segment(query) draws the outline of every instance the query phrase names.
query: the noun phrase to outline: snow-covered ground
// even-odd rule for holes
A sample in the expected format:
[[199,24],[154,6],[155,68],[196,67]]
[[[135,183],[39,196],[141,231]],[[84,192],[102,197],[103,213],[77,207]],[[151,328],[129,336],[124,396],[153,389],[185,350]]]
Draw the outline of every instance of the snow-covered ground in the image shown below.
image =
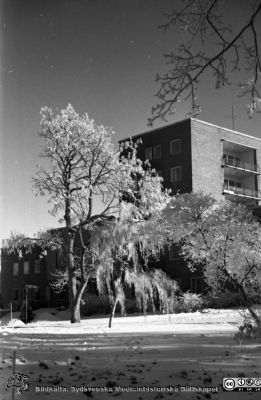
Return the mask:
[[242,322],[245,314],[236,310],[217,310],[213,309],[202,312],[186,313],[149,315],[145,316],[141,315],[125,317],[118,317],[114,318],[111,329],[108,327],[109,317],[107,316],[96,318],[83,318],[80,324],[70,324],[70,315],[68,310],[58,311],[54,308],[40,309],[36,311],[35,319],[29,324],[24,324],[19,318],[19,312],[13,314],[12,322],[10,319],[10,314],[5,315],[1,320],[0,332],[5,333],[26,333],[31,332],[35,334],[45,333],[48,327],[48,334],[56,333],[67,334],[84,333],[89,334],[118,332],[116,333],[149,332],[169,332],[173,333],[184,332],[190,333],[195,332],[204,333],[202,332],[229,333],[237,332],[237,328]]
[[234,335],[243,319],[243,314],[235,310],[209,310],[202,312],[167,315],[158,315],[118,317],[113,320],[112,329],[108,328],[108,318],[86,318],[79,324],[70,324],[68,311],[58,311],[54,309],[42,309],[37,311],[36,319],[26,326],[18,318],[18,314],[13,315],[13,322],[8,314],[2,318],[0,328],[2,361],[0,361],[1,399],[6,400],[11,399],[12,391],[6,389],[6,384],[12,373],[12,355],[16,351],[16,371],[29,376],[29,390],[23,392],[19,398],[29,400],[36,398],[53,400],[91,397],[95,399],[108,399],[116,396],[122,399],[166,399],[170,398],[189,399],[260,399],[260,392],[224,392],[222,388],[223,377],[261,377],[261,343],[257,338],[238,345],[234,339]]

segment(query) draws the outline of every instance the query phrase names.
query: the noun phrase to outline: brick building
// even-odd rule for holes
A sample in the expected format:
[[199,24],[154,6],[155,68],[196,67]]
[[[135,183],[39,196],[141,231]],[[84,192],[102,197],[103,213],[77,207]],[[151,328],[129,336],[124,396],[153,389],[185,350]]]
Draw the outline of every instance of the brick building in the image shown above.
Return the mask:
[[68,296],[66,292],[56,293],[52,290],[49,284],[54,278],[53,274],[58,264],[59,253],[56,251],[48,251],[43,255],[40,248],[35,247],[31,253],[24,253],[22,258],[18,258],[17,255],[9,254],[3,249],[1,254],[2,264],[2,269],[1,273],[2,277],[2,294],[3,304],[5,308],[9,308],[11,302],[14,311],[20,308],[27,295],[28,301],[34,308],[67,305],[68,303]]
[[[236,202],[242,202],[249,206],[258,208],[261,201],[261,184],[260,175],[261,153],[261,139],[211,124],[194,118],[190,118],[170,125],[133,136],[133,140],[142,139],[142,144],[138,149],[138,157],[143,160],[148,159],[152,165],[164,179],[164,185],[172,189],[172,193],[181,192],[202,191],[211,195],[218,199],[226,198]],[[21,259],[2,250],[2,269],[1,273],[2,283],[2,296],[4,308],[12,302],[14,308],[19,308],[27,295],[32,305],[36,308],[40,307],[68,305],[68,292],[63,292],[59,294],[53,292],[49,284],[57,267],[61,265],[61,254],[56,251],[48,251],[42,258],[40,249],[35,247],[32,253],[27,254]],[[189,274],[185,263],[180,259],[174,246],[171,246],[166,252],[158,265],[179,282],[183,290],[201,291],[203,283],[202,274],[198,271]],[[121,143],[129,140],[125,139]]]
[[[62,269],[66,264],[66,258],[63,249],[55,249],[49,248],[44,251],[38,246],[35,245],[29,252],[25,249],[21,247],[22,257],[18,257],[18,255],[8,251],[5,247],[1,249],[1,283],[3,307],[9,308],[11,302],[14,311],[20,309],[26,297],[28,301],[33,308],[48,307],[58,307],[63,306],[67,307],[69,303],[69,296],[67,288],[60,292],[54,291],[51,284],[56,278],[56,271]],[[65,228],[52,229],[49,233],[56,234],[65,244]],[[79,236],[76,234],[74,246],[75,251],[79,250]],[[88,241],[89,233],[84,231],[83,236],[85,241]]]
[[[149,160],[151,165],[164,180],[164,186],[172,189],[173,194],[178,192],[182,193],[194,191],[201,191],[218,199],[224,198],[236,202],[240,202],[257,209],[261,201],[261,182],[260,175],[261,153],[261,139],[245,134],[221,127],[193,118],[189,118],[170,125],[152,130],[132,137],[134,142],[142,138],[142,143],[138,148],[138,157],[143,160]],[[172,246],[164,255],[160,263],[166,272],[179,281],[183,290],[202,291],[203,281],[200,271],[189,273],[184,262],[178,257],[176,249]],[[127,138],[120,143],[127,143]]]
[[242,202],[248,205],[258,205],[261,201],[261,184],[260,175],[261,153],[261,139],[191,118],[131,137],[135,141],[142,138],[142,144],[138,149],[138,157],[144,160],[148,159],[151,164],[164,179],[164,186],[172,189],[172,193],[181,192],[202,191],[210,194],[219,200],[224,197],[233,201]]

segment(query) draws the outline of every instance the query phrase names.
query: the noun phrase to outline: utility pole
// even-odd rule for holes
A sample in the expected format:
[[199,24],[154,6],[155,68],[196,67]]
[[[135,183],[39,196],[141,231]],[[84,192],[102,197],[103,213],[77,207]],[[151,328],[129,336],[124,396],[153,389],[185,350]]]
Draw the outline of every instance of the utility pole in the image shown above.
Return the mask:
[[26,322],[27,325],[27,318],[28,320],[27,316],[28,308],[28,304],[27,291],[26,292],[25,307],[25,312],[26,316],[25,314]]
[[234,131],[235,129],[235,124],[234,109],[234,105],[232,102],[232,127]]

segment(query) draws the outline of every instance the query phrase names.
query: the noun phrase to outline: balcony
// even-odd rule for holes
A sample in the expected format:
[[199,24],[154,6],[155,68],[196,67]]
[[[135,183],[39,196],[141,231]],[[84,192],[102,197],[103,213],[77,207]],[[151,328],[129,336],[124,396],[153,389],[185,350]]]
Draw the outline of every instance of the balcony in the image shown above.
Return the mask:
[[236,196],[241,198],[248,199],[261,200],[261,192],[254,190],[242,187],[235,186],[224,183],[223,188],[223,194],[227,195]]
[[234,157],[227,155],[224,154],[222,160],[222,166],[232,168],[240,171],[244,171],[252,173],[256,175],[260,174],[260,166],[254,163],[247,161],[240,160],[239,158]]

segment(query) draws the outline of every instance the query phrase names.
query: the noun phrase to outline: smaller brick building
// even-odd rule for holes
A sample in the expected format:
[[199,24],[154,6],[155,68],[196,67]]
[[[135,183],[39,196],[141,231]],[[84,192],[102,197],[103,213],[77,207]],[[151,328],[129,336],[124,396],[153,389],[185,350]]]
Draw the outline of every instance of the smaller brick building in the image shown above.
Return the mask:
[[66,291],[59,293],[55,293],[50,286],[50,282],[54,280],[54,274],[55,270],[59,264],[60,255],[59,251],[49,250],[43,253],[39,247],[35,246],[29,254],[22,248],[23,256],[19,258],[18,256],[8,252],[3,248],[1,252],[1,268],[2,284],[1,288],[3,304],[4,308],[10,308],[10,302],[14,311],[21,308],[23,302],[26,298],[33,308],[68,306],[68,295]]

